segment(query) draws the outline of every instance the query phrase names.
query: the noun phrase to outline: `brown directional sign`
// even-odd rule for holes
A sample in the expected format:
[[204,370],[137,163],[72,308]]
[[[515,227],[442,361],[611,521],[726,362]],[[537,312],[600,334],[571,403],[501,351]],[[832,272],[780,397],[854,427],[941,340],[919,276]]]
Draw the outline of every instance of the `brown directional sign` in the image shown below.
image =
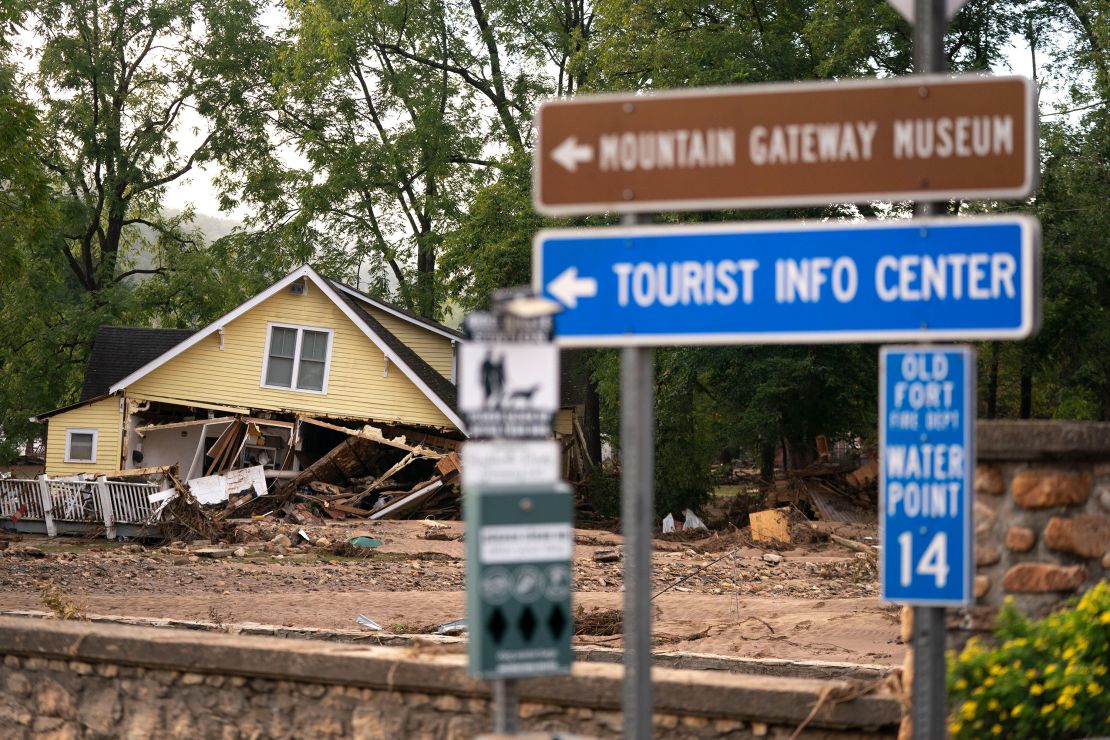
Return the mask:
[[544,102],[537,111],[538,139],[534,175],[534,199],[537,210],[550,215],[815,205],[839,202],[892,201],[916,199],[1015,199],[1032,194],[1037,180],[1035,91],[1027,77],[907,76],[890,80],[759,85],[646,94],[597,95]]

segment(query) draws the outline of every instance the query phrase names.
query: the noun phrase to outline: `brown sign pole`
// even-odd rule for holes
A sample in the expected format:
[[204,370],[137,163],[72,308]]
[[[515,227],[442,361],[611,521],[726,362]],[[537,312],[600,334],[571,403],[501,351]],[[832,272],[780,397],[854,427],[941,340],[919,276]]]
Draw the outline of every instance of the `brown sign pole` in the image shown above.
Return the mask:
[[596,95],[544,102],[537,111],[538,137],[533,190],[536,209],[550,215],[801,206],[841,202],[1024,198],[1035,189],[1037,177],[1035,91],[1028,78],[931,75],[878,80],[757,85],[729,88],[681,90],[641,95]]

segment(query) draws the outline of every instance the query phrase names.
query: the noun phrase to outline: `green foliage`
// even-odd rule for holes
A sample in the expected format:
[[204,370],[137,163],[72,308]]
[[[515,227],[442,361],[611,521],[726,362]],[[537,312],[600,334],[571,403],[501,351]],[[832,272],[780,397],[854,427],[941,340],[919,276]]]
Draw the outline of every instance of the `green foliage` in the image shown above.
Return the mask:
[[619,518],[621,511],[621,480],[618,475],[608,474],[600,467],[596,467],[590,473],[584,493],[585,500],[602,516],[612,518]]
[[1104,734],[1110,720],[1110,585],[1103,581],[1084,595],[1075,607],[1032,623],[1008,602],[1001,611],[994,631],[999,645],[989,649],[972,640],[958,656],[951,656],[947,677],[952,715],[948,729],[953,738],[1011,737],[1066,738],[1092,737]]
[[531,283],[531,244],[536,232],[545,224],[545,219],[533,210],[531,188],[531,158],[524,154],[517,154],[509,157],[502,167],[500,177],[493,183],[477,192],[470,207],[457,228],[446,235],[441,263],[448,292],[463,309],[472,310],[487,308],[491,293],[498,288]]

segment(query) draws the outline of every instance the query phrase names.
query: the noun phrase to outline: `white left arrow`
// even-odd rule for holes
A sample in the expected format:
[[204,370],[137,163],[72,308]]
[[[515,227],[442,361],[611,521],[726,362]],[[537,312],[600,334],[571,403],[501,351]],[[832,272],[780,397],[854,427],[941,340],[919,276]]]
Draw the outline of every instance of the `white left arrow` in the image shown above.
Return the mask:
[[578,278],[577,267],[573,266],[565,270],[547,285],[548,292],[567,307],[572,309],[576,308],[578,299],[592,297],[597,294],[597,281],[593,278]]
[[578,143],[576,136],[570,136],[551,152],[551,157],[558,163],[570,172],[576,172],[579,164],[592,161],[594,154],[593,146]]

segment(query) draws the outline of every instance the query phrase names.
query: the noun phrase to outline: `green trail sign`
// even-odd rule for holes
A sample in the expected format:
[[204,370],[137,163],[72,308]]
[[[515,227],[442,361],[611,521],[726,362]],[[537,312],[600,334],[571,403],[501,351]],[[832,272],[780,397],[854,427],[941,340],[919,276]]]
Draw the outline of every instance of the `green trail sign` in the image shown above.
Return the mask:
[[571,660],[570,638],[573,631],[570,597],[571,585],[571,562],[574,544],[571,489],[561,482],[552,484],[525,486],[469,486],[464,489],[467,561],[466,570],[469,669],[472,674],[485,679],[503,679],[569,673]]

